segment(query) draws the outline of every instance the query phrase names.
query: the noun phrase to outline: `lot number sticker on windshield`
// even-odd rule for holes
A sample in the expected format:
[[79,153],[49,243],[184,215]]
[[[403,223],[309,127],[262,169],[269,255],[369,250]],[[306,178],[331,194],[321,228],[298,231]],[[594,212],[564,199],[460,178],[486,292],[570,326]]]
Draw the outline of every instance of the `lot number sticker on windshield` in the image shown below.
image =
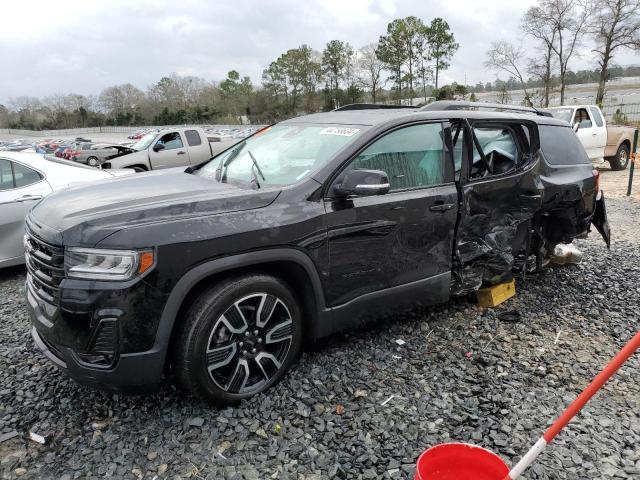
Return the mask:
[[327,127],[319,133],[322,135],[330,135],[345,136],[349,137],[354,135],[361,130],[357,128],[339,127]]

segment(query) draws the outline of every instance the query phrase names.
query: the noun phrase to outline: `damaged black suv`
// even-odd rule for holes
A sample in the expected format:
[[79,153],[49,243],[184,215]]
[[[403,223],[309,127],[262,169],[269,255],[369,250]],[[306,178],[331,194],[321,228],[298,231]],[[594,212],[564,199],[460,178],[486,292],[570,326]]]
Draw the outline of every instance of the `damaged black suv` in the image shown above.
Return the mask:
[[27,296],[35,342],[48,358],[80,383],[113,390],[138,390],[158,385],[168,367],[186,390],[218,403],[232,403],[260,392],[277,382],[296,359],[304,339],[315,339],[401,309],[447,301],[451,295],[469,293],[485,285],[504,281],[514,268],[538,269],[557,244],[586,236],[592,223],[610,243],[604,200],[589,159],[569,125],[532,110],[524,113],[483,111],[474,106],[436,103],[424,108],[369,108],[365,105],[290,119],[261,131],[206,162],[192,167],[139,174],[71,188],[48,196],[29,213],[26,224]]

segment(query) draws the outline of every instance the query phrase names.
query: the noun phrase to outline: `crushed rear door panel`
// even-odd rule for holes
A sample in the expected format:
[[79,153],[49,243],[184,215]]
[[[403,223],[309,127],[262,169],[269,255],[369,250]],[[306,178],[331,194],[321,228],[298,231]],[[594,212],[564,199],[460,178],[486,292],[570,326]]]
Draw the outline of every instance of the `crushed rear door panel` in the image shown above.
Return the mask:
[[462,206],[456,246],[452,293],[457,295],[469,293],[480,288],[483,282],[490,283],[499,283],[509,276],[514,264],[516,255],[526,244],[533,228],[533,218],[542,205],[543,187],[538,174],[540,160],[536,158],[523,168],[510,175],[493,177],[468,183],[462,187]]

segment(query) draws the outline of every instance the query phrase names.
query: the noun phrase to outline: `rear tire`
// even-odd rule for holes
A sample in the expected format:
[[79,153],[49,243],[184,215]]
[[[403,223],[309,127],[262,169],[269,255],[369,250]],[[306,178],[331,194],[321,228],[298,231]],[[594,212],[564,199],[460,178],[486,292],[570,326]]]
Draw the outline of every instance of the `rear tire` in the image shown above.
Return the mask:
[[87,163],[88,165],[93,167],[97,167],[99,162],[97,157],[92,157],[94,156],[87,158]]
[[625,144],[621,144],[618,148],[615,156],[608,159],[610,165],[612,170],[617,171],[626,169],[629,162],[629,158],[630,148]]
[[298,356],[302,342],[302,325],[301,310],[293,293],[287,284],[272,276],[261,274],[250,274],[231,278],[213,285],[202,292],[187,311],[174,346],[172,365],[177,381],[184,389],[205,400],[218,405],[233,405],[244,399],[265,391],[280,380]]

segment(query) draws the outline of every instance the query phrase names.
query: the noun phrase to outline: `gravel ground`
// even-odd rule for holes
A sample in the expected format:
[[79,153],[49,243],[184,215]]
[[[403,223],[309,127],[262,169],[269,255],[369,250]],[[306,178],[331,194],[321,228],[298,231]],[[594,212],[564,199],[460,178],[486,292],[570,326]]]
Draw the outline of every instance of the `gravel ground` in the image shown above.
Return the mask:
[[[470,300],[461,299],[369,328],[331,337],[307,352],[280,385],[236,408],[218,410],[181,395],[168,383],[158,394],[135,397],[100,393],[76,385],[53,367],[33,347],[23,300],[24,271],[17,269],[0,272],[0,434],[15,430],[22,436],[0,443],[1,471],[4,478],[163,478],[310,479],[333,478],[412,478],[416,458],[426,446],[453,440],[470,442],[487,447],[513,463],[640,325],[640,282],[640,202],[612,198],[608,203],[614,239],[610,252],[596,235],[577,243],[586,255],[582,265],[553,268],[518,285],[518,296],[496,310],[481,310]],[[633,358],[527,472],[527,479],[579,479],[640,478],[640,355]],[[520,323],[498,321],[498,311],[517,308],[523,314]],[[53,435],[45,446],[24,438],[29,429]]]

